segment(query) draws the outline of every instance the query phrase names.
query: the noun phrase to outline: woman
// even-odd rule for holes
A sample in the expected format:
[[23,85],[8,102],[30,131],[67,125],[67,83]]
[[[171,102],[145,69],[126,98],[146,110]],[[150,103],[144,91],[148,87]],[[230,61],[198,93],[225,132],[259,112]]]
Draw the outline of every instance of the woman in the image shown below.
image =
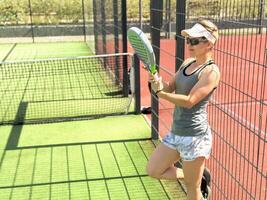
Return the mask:
[[[156,79],[152,76],[150,76],[151,87],[158,97],[175,104],[175,110],[173,116],[173,122],[171,130],[163,139],[152,154],[148,162],[147,169],[147,173],[154,178],[163,179],[172,179],[183,178],[187,189],[187,200],[198,200],[203,199],[200,189],[201,180],[205,163],[205,159],[208,159],[211,151],[212,141],[211,131],[207,119],[206,107],[212,93],[219,83],[220,73],[213,60],[213,52],[214,46],[218,38],[218,28],[211,22],[207,20],[202,20],[190,29],[184,30],[181,33],[186,39],[191,58],[185,60],[176,74],[168,83],[162,81],[162,78]],[[179,174],[173,164],[182,159],[183,161],[183,173]]]

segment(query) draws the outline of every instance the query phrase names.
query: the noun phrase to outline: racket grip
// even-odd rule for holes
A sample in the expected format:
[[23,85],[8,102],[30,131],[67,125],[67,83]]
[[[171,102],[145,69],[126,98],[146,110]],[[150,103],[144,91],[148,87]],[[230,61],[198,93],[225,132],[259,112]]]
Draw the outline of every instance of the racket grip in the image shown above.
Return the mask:
[[155,80],[157,80],[158,82],[159,78],[158,73],[156,72],[152,74],[154,76]]

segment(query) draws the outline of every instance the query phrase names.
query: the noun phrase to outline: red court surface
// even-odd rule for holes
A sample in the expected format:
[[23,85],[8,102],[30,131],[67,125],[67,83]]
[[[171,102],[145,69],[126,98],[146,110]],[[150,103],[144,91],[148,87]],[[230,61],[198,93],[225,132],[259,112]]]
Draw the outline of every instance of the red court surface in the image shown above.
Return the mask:
[[[267,162],[264,158],[267,154],[266,139],[267,121],[267,87],[266,50],[267,39],[266,35],[247,35],[231,36],[227,36],[221,36],[216,46],[214,55],[215,61],[219,67],[221,74],[221,82],[212,98],[212,100],[208,107],[210,124],[213,131],[213,148],[211,158],[207,162],[207,166],[212,171],[213,185],[213,199],[240,199],[244,200],[249,199],[266,200],[266,184]],[[175,39],[161,39],[160,54],[160,74],[164,80],[169,80],[173,75],[175,71]],[[172,122],[173,105],[166,101],[160,99],[159,110],[159,133],[162,138],[170,129]],[[148,76],[145,70],[141,68],[141,105],[146,107],[151,105],[151,96],[147,86]],[[109,45],[107,49],[114,49],[112,42],[108,42]],[[128,45],[129,52],[132,52],[130,45]],[[186,50],[185,58],[189,57]],[[146,116],[150,119],[151,115]]]
[[[213,149],[211,159],[206,163],[213,174],[213,179],[216,185],[221,187],[213,187],[214,199],[241,199],[253,199],[253,197],[262,200],[266,198],[266,192],[263,188],[267,185],[266,175],[267,169],[267,160],[262,156],[267,155],[266,139],[267,99],[267,84],[264,80],[266,75],[266,63],[265,44],[258,41],[266,41],[266,35],[252,35],[250,36],[222,36],[216,47],[215,54],[215,60],[221,71],[221,83],[213,97],[212,103],[208,106],[209,112],[209,120],[214,133],[213,136]],[[175,73],[175,40],[161,40],[160,75],[166,80],[170,79],[171,75],[163,69]],[[170,129],[172,122],[173,105],[164,100],[160,100],[159,119],[160,136],[163,137]],[[149,107],[151,100],[150,94],[147,85],[147,72],[141,69],[141,104]],[[245,191],[251,191],[251,195]],[[185,57],[188,57],[187,51]]]

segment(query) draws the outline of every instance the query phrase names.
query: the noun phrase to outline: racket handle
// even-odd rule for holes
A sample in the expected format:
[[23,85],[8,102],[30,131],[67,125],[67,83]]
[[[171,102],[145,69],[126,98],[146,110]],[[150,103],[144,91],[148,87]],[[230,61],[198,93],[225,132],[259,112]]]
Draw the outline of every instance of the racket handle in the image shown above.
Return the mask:
[[156,67],[156,65],[151,65],[150,67],[150,71],[151,73],[157,81],[159,80],[158,73]]
[[154,76],[155,80],[157,80],[158,82],[159,78],[158,73],[156,72],[152,74]]

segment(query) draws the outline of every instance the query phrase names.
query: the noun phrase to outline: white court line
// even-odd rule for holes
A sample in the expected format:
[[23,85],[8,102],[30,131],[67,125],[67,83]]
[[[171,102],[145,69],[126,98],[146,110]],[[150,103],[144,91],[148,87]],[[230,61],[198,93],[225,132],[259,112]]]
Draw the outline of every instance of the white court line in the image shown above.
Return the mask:
[[[238,119],[238,121],[240,121],[246,125],[251,130],[255,130],[260,133],[261,133],[263,138],[265,138],[267,134],[267,133],[262,130],[254,124],[253,123],[249,121],[245,118],[239,115],[230,109],[229,110],[229,106],[225,105],[223,105],[215,100],[216,99],[211,98],[211,102],[215,104],[219,107],[224,110],[229,114],[230,113],[233,117]],[[244,103],[245,105],[247,104],[245,103]],[[241,104],[236,104],[239,105]]]

